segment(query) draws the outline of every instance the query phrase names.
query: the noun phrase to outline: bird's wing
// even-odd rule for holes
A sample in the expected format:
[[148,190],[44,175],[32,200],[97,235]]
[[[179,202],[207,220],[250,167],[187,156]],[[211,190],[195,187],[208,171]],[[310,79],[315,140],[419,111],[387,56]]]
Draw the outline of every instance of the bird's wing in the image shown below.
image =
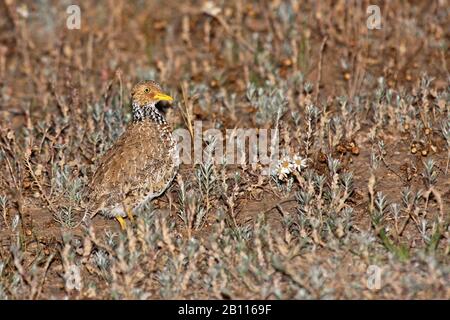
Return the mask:
[[136,125],[132,124],[117,141],[111,149],[100,159],[98,168],[93,177],[90,184],[90,188],[93,192],[92,196],[96,198],[108,195],[111,201],[116,201],[119,193],[123,194],[142,187],[143,184],[150,184],[157,180],[158,170],[163,170],[167,156],[158,130],[154,127],[143,127],[143,125]]

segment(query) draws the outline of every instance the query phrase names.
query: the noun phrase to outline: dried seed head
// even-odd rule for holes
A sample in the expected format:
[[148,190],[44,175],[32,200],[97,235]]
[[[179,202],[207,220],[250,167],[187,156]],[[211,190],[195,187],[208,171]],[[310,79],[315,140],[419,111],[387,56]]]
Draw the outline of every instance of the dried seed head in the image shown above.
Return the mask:
[[340,153],[345,154],[347,150],[342,144],[340,144],[336,146],[336,151]]
[[318,161],[322,163],[325,163],[327,160],[327,158],[325,154],[320,150],[318,156]]
[[283,59],[282,62],[282,66],[287,67],[293,66],[291,65],[293,64],[291,59],[287,58],[285,59]]

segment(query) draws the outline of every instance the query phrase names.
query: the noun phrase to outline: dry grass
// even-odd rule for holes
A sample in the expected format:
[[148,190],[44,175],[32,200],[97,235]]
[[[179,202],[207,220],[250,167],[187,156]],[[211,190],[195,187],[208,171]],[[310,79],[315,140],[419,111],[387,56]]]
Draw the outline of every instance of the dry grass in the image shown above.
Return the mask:
[[[450,125],[448,55],[448,7],[445,2],[391,1],[382,4],[382,30],[367,30],[366,21],[367,1],[224,1],[110,1],[106,2],[82,1],[82,30],[68,30],[65,26],[67,1],[0,1],[0,299],[46,299],[67,297],[73,299],[174,299],[178,298],[319,299],[380,298],[449,299],[450,207]],[[98,158],[122,132],[130,118],[129,89],[139,79],[156,79],[176,98],[175,107],[166,114],[175,128],[185,128],[194,135],[193,121],[202,121],[203,129],[279,128],[282,148],[307,159],[307,167],[287,173],[285,177],[261,175],[260,168],[248,164],[234,165],[207,162],[184,166],[168,193],[143,210],[124,233],[115,223],[98,216],[88,224],[80,223],[81,194]],[[379,284],[373,280],[373,270],[382,272]]]

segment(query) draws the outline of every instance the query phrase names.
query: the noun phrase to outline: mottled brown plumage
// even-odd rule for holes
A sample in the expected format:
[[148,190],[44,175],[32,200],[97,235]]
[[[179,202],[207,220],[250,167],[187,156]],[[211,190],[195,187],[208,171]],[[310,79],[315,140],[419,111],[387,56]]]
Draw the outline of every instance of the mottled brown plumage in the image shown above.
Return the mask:
[[89,185],[88,192],[89,205],[92,217],[100,211],[106,216],[117,218],[123,228],[124,224],[122,217],[130,215],[140,206],[163,193],[170,184],[176,174],[177,166],[175,155],[175,143],[172,138],[171,130],[164,117],[155,106],[158,101],[164,100],[171,101],[172,98],[162,93],[159,85],[152,81],[144,81],[139,83],[133,88],[132,93],[133,121],[112,147],[101,158]]

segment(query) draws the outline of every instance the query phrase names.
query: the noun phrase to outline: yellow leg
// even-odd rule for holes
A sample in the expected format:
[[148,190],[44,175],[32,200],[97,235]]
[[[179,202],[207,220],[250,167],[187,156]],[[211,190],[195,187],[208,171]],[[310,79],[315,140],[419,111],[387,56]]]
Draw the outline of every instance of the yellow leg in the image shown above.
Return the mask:
[[120,216],[117,216],[115,217],[117,221],[118,221],[120,225],[122,230],[125,230],[126,228],[126,223],[124,219]]

